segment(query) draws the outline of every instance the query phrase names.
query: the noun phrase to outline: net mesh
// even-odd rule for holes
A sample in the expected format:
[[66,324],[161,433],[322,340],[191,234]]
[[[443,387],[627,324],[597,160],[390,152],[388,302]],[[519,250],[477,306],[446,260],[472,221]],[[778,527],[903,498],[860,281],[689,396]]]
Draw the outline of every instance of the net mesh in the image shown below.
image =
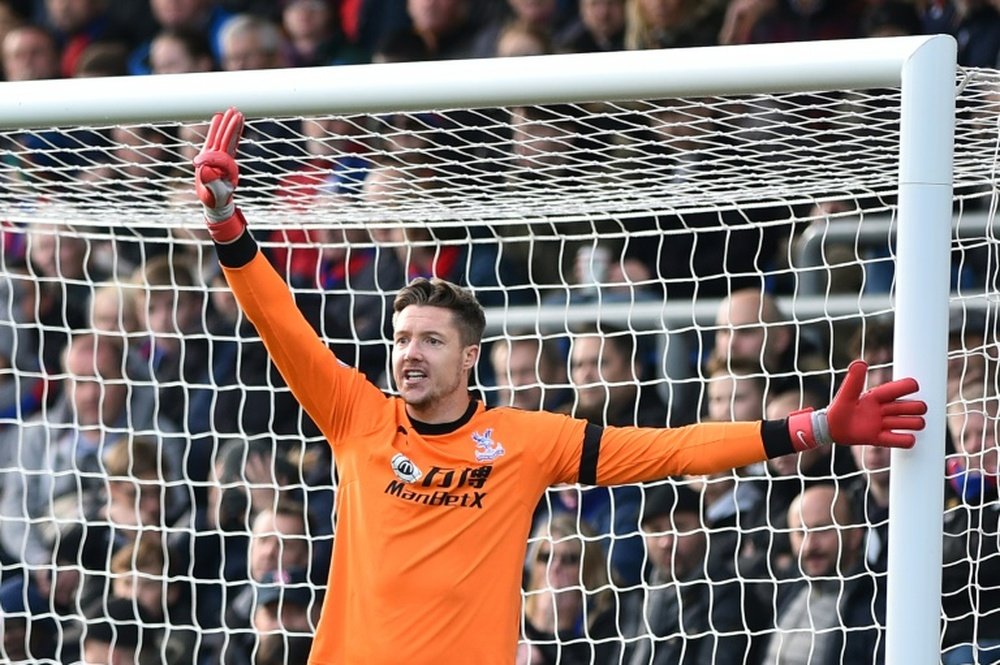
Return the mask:
[[[899,90],[886,89],[328,116],[250,118],[241,147],[238,200],[266,254],[290,285],[303,312],[336,354],[386,389],[391,298],[410,276],[435,274],[469,286],[487,307],[487,334],[473,381],[487,403],[567,411],[601,424],[682,425],[702,420],[776,418],[802,406],[824,406],[850,358],[865,357],[876,371],[890,369],[899,137]],[[40,128],[0,132],[0,204],[3,238],[0,490],[4,658],[16,662],[70,662],[112,622],[115,641],[170,663],[283,653],[293,663],[315,628],[334,536],[335,459],[276,373],[222,280],[194,197],[190,162],[204,140],[206,122]],[[712,477],[675,477],[648,486],[551,488],[539,505],[527,551],[520,656],[527,662],[655,662],[773,662],[780,656],[802,663],[836,652],[843,662],[874,662],[883,647],[887,455],[865,447],[824,456],[789,458]],[[949,401],[942,651],[999,637],[996,481],[996,196],[998,73],[966,68],[958,76]]]

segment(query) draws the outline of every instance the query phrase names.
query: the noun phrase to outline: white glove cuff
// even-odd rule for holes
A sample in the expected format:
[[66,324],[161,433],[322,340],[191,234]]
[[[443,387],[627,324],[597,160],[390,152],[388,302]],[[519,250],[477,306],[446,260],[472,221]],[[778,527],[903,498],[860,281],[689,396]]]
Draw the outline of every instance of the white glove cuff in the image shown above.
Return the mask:
[[218,223],[223,222],[231,218],[235,211],[235,204],[231,199],[225,206],[218,208],[210,208],[206,206],[203,206],[206,219],[211,223]]
[[834,442],[830,433],[827,415],[827,408],[816,410],[811,413],[811,421],[813,429],[813,435],[817,446],[821,446],[832,445]]

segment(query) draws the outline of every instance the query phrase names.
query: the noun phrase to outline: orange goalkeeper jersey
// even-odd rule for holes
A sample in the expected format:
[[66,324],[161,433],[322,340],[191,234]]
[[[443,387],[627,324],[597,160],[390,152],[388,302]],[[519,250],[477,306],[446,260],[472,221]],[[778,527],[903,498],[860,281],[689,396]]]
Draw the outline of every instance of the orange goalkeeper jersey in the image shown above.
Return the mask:
[[256,327],[287,384],[332,445],[338,472],[336,539],[328,587],[309,663],[319,665],[408,663],[434,665],[450,663],[512,664],[518,640],[522,567],[534,509],[547,487],[558,483],[615,484],[657,479],[679,474],[705,474],[749,464],[791,449],[786,429],[754,423],[704,424],[676,429],[602,428],[565,415],[486,407],[474,400],[463,418],[446,426],[412,422],[401,399],[385,395],[355,370],[340,363],[300,315],[285,284],[246,234],[234,246],[219,247],[225,273],[238,302]]

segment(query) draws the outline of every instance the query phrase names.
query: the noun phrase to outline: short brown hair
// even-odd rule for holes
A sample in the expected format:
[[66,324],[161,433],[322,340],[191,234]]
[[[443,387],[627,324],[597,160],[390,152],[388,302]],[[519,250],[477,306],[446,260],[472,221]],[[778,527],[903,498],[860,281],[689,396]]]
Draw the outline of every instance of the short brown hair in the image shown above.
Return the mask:
[[161,461],[157,441],[150,437],[136,436],[122,438],[112,447],[107,456],[105,464],[107,473],[111,480],[125,480],[133,478],[142,479],[159,478]]
[[413,280],[398,293],[394,301],[393,310],[397,314],[410,305],[439,307],[451,310],[465,346],[480,344],[485,330],[485,314],[481,304],[469,290],[440,278],[429,279],[421,277]]

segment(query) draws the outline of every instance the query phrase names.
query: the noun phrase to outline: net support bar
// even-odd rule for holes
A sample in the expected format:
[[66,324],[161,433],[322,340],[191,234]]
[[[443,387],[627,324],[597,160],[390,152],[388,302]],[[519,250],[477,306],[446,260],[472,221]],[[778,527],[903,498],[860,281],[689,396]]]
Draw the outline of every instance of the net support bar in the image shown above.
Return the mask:
[[952,209],[955,100],[956,48],[950,37],[930,40],[906,59],[902,71],[902,91],[898,238],[897,243],[894,376],[915,376],[920,380],[919,397],[928,402],[927,426],[911,450],[893,450],[891,465],[890,508],[888,544],[887,663],[894,665],[940,662],[940,621],[944,447],[950,276],[949,265]]

